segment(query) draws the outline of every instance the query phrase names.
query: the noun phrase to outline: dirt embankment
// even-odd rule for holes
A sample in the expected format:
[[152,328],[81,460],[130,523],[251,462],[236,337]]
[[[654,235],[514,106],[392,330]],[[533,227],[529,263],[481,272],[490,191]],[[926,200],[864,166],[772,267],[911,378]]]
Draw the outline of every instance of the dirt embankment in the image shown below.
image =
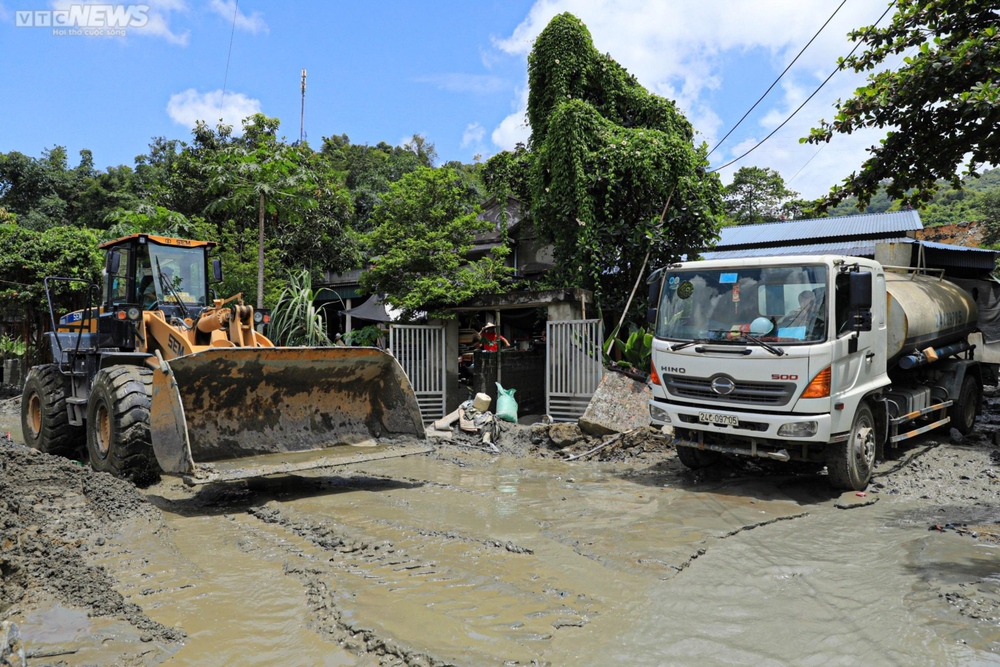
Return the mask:
[[[134,530],[136,523],[146,524],[154,530],[163,527],[162,515],[132,485],[103,474],[97,474],[73,462],[41,453],[17,444],[0,433],[0,621],[20,611],[46,607],[55,604],[85,610],[92,616],[125,621],[134,629],[140,643],[168,647],[183,640],[182,633],[150,620],[138,605],[126,602],[117,590],[114,575],[92,563],[120,533]],[[122,656],[124,661],[139,659],[140,654],[161,653],[144,646],[135,656]]]

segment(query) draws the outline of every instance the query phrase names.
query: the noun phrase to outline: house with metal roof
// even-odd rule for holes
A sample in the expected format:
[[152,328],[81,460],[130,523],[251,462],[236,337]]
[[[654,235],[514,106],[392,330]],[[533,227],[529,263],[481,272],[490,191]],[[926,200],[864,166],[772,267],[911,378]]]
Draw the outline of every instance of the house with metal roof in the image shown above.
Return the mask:
[[[902,211],[728,227],[721,230],[719,239],[713,247],[701,253],[702,259],[725,259],[775,255],[809,255],[830,254],[876,258],[876,246],[881,246],[878,259],[882,261],[889,255],[894,263],[908,266],[925,265],[943,268],[954,276],[972,276],[992,272],[996,265],[998,251],[921,240],[917,238],[923,227],[917,210]],[[892,246],[891,255],[885,251]]]

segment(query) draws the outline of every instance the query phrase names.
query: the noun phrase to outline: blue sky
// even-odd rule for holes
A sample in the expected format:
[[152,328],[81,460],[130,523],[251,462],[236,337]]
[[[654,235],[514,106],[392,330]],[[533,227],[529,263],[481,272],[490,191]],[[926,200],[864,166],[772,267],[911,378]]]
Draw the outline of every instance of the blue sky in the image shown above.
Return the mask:
[[[80,149],[91,149],[98,168],[132,163],[156,135],[187,140],[196,119],[234,123],[256,110],[281,119],[283,135],[294,140],[299,134],[301,69],[308,71],[304,129],[310,143],[318,148],[324,136],[347,134],[354,143],[402,143],[418,132],[436,146],[439,161],[484,159],[530,136],[523,117],[526,101],[526,60],[533,40],[553,16],[567,10],[585,21],[599,51],[609,53],[653,92],[676,100],[703,140],[712,146],[732,127],[836,9],[842,0],[472,0],[332,2],[281,2],[217,0],[145,0],[131,5],[87,0],[0,0],[0,70],[3,74],[0,134],[0,153],[15,150],[35,157],[56,144],[67,147],[73,165]],[[821,148],[797,142],[821,118],[832,118],[834,100],[849,95],[863,79],[840,72],[787,126],[743,161],[721,172],[725,183],[739,165],[776,168],[795,191],[814,198],[859,167],[868,147],[880,137],[868,132],[840,138]],[[850,51],[847,30],[877,21],[888,4],[883,0],[847,0],[834,19],[765,101],[711,157],[717,167],[756,143],[788,116],[835,67],[836,59]],[[71,12],[93,30],[101,25],[100,11],[122,12],[125,36],[70,34],[71,28],[26,26],[48,11]]]

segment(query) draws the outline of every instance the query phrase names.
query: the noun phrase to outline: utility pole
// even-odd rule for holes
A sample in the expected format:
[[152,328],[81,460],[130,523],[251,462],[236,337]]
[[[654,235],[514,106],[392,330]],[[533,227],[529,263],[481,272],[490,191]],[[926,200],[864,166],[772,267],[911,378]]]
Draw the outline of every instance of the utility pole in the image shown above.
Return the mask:
[[307,74],[306,69],[302,69],[301,74],[301,102],[300,125],[300,143],[304,142],[305,139],[304,122],[305,96],[306,92],[306,76]]

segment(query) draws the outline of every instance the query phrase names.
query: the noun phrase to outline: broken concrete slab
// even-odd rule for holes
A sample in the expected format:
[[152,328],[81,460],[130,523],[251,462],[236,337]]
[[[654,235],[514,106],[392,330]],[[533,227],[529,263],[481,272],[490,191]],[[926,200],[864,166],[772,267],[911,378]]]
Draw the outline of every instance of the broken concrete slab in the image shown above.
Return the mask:
[[648,403],[652,396],[651,391],[645,382],[638,381],[618,372],[608,372],[604,376],[598,386],[584,414],[579,420],[579,426],[583,432],[591,435],[600,436],[623,432],[648,426],[650,422]]

